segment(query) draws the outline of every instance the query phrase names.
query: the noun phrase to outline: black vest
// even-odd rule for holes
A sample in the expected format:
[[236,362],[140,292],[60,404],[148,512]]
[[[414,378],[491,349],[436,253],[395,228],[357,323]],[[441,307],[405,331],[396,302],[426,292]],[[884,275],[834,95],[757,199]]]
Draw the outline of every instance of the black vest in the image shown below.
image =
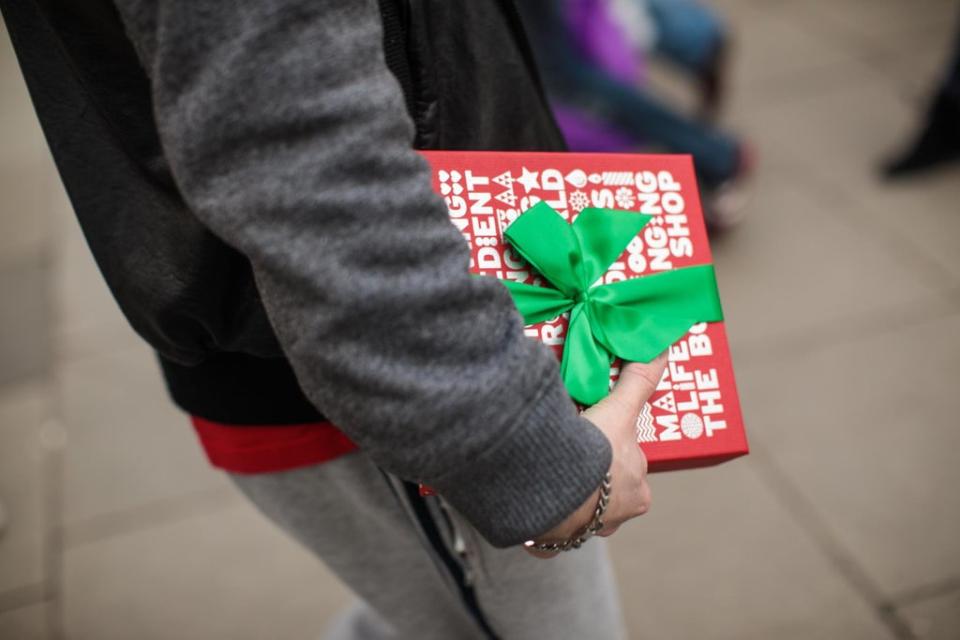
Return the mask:
[[[219,240],[194,218],[178,193],[161,148],[153,119],[148,81],[113,5],[107,0],[64,2],[53,0],[0,0],[0,6],[45,134],[85,236],[109,286],[132,327],[157,350],[172,397],[185,411],[211,420],[234,424],[289,424],[322,420],[322,416],[304,396],[267,320],[246,258]],[[423,149],[562,151],[564,146],[545,99],[513,0],[380,0],[386,62],[403,87],[406,105],[416,127],[415,147]],[[123,253],[133,248],[146,249],[154,264],[131,270]]]

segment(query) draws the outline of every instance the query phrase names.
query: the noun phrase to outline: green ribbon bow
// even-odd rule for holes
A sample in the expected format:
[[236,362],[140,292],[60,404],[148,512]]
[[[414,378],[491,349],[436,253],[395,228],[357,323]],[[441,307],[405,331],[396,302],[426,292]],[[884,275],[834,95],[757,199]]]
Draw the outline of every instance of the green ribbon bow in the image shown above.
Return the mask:
[[546,203],[540,202],[525,212],[506,229],[505,237],[530,265],[542,274],[555,289],[502,280],[528,325],[548,321],[569,310],[570,318],[561,365],[561,376],[571,396],[582,404],[593,405],[609,393],[609,370],[615,356],[630,361],[649,362],[689,331],[690,327],[699,322],[719,321],[723,318],[712,265],[686,267],[608,284],[595,284],[653,216],[631,212],[596,208],[584,209],[571,226]]

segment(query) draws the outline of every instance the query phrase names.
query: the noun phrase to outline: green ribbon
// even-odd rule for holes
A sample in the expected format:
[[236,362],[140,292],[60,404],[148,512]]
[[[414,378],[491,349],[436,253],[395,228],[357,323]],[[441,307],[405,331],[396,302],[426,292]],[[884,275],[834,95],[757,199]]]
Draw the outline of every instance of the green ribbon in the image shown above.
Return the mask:
[[569,310],[570,320],[561,363],[561,376],[571,396],[582,404],[593,405],[609,393],[609,370],[615,356],[630,361],[649,362],[680,338],[696,323],[723,320],[713,265],[686,267],[608,284],[596,284],[652,216],[632,212],[595,208],[584,209],[571,226],[546,203],[540,202],[525,212],[506,229],[505,238],[554,288],[534,286],[503,279],[527,325],[548,321]]

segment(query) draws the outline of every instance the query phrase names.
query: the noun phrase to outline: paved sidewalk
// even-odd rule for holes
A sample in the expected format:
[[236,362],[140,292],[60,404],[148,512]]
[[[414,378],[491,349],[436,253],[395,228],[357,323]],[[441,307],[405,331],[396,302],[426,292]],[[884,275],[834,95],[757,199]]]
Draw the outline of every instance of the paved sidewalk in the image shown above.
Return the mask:
[[[906,140],[947,51],[960,11],[951,0],[725,0],[719,3],[739,35],[729,122],[758,145],[761,166],[748,223],[715,243],[717,266],[753,453],[717,468],[654,477],[655,509],[611,539],[633,637],[661,640],[956,639],[960,637],[960,392],[960,169],[945,170],[903,185],[885,186],[874,177],[876,163]],[[121,319],[90,258],[49,160],[4,31],[0,38],[0,495],[12,521],[0,541],[0,639],[143,640],[313,639],[350,597],[319,563],[257,515],[219,474],[209,469],[184,418],[168,403],[153,359]]]

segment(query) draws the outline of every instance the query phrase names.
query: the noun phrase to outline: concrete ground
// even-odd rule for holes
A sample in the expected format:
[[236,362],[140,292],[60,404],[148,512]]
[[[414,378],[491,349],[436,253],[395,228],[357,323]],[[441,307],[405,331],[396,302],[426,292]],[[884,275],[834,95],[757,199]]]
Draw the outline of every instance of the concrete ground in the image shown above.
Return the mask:
[[[761,165],[748,223],[715,244],[716,261],[753,453],[719,468],[654,477],[655,511],[612,538],[632,637],[661,639],[960,639],[960,250],[960,168],[944,170],[909,183],[887,186],[875,179],[874,165],[908,137],[957,26],[957,3],[946,0],[726,0],[720,3],[739,35],[729,121],[759,146]],[[0,500],[11,520],[0,541],[0,639],[313,639],[350,596],[321,565],[255,513],[204,459],[183,416],[169,405],[150,354],[125,325],[95,270],[51,165],[5,35],[0,37]]]

